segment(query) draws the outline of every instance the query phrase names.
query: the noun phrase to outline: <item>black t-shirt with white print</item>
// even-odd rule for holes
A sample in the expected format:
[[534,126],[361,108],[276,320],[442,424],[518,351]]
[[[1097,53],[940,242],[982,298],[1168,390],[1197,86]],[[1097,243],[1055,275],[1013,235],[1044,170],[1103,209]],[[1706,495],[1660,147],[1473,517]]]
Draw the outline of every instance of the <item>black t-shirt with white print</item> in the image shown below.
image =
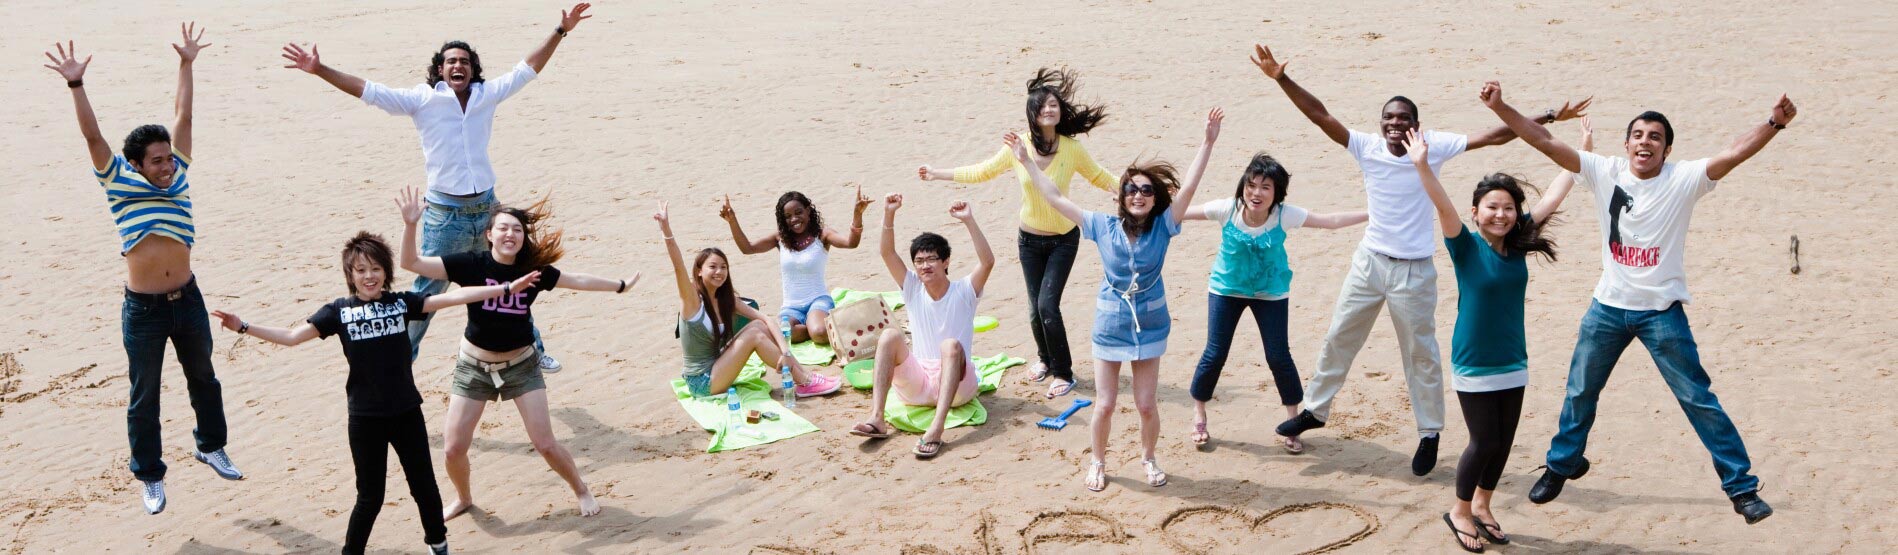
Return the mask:
[[413,379],[407,322],[422,319],[425,295],[412,292],[384,292],[376,300],[364,301],[353,295],[337,299],[324,306],[307,320],[318,332],[320,338],[338,335],[350,370],[346,386],[349,414],[359,416],[390,416],[420,407],[422,400]]
[[[530,307],[540,292],[550,290],[559,282],[560,271],[550,266],[540,268],[541,276],[533,287],[518,293],[510,293],[494,299],[467,304],[469,315],[464,337],[476,347],[493,352],[507,352],[534,344]],[[461,286],[470,287],[508,284],[533,270],[506,265],[496,262],[487,250],[442,256],[442,261],[449,280]]]

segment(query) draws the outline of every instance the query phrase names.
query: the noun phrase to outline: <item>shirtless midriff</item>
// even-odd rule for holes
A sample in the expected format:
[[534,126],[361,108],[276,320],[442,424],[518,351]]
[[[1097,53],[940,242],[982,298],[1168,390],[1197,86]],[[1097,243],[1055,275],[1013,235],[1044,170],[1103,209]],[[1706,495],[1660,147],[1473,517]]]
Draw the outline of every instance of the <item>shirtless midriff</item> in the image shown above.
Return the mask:
[[137,293],[161,294],[181,290],[192,278],[190,247],[172,238],[153,234],[138,242],[124,257],[127,269],[127,288]]

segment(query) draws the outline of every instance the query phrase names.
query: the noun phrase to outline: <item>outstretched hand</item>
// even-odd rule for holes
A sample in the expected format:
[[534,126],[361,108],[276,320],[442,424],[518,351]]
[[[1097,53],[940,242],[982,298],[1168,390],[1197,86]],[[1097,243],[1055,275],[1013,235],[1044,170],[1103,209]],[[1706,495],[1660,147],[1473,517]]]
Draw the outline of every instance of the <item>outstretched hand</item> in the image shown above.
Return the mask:
[[1494,80],[1485,82],[1479,93],[1479,100],[1486,106],[1493,110],[1498,109],[1504,105],[1502,97],[1502,90],[1499,82]]
[[1773,121],[1781,125],[1788,125],[1797,114],[1796,108],[1792,101],[1783,93],[1775,105],[1773,109],[1771,117]]
[[416,189],[412,187],[405,187],[402,194],[397,197],[396,202],[404,221],[405,225],[415,225],[422,217],[424,209]]
[[928,165],[922,165],[917,168],[918,179],[922,181],[927,181],[931,180],[931,167]]
[[949,208],[949,214],[954,218],[965,223],[972,222],[974,217],[972,208],[967,201],[953,201]]
[[69,82],[82,80],[86,69],[92,58],[90,54],[83,62],[76,59],[76,49],[70,39],[65,45],[54,44],[60,55],[56,58],[51,51],[44,54],[54,63],[42,66],[54,70]]
[[184,44],[180,45],[175,43],[171,45],[179,55],[183,63],[192,63],[202,49],[211,45],[200,42],[204,34],[204,30],[195,27],[195,22],[181,23],[181,30]]
[[1422,135],[1413,129],[1406,132],[1406,136],[1404,143],[1408,157],[1412,160],[1414,164],[1423,165],[1428,163],[1428,147],[1427,143]]
[[1006,146],[1011,149],[1016,159],[1023,164],[1027,164],[1031,163],[1026,144],[1017,133],[1011,131],[1004,135],[1003,140]]
[[1565,102],[1563,106],[1556,110],[1554,118],[1555,121],[1564,121],[1581,117],[1586,116],[1586,110],[1592,102],[1592,96],[1577,102]]
[[212,310],[210,315],[219,320],[222,327],[230,331],[235,332],[242,328],[244,321],[237,315],[219,310]]
[[885,196],[884,205],[886,212],[893,212],[899,209],[903,203],[903,196],[899,193],[890,193]]
[[569,33],[582,21],[593,17],[589,15],[583,15],[585,11],[591,7],[591,4],[583,2],[575,5],[570,11],[564,9],[562,12],[560,27]]
[[1216,107],[1209,111],[1207,118],[1205,142],[1209,144],[1215,142],[1220,132],[1221,126],[1223,119],[1223,108]]
[[1583,116],[1581,121],[1582,137],[1581,143],[1583,151],[1592,151],[1594,144],[1594,138],[1591,118]]
[[1262,44],[1255,44],[1255,51],[1251,59],[1252,63],[1258,67],[1268,77],[1274,80],[1278,80],[1282,78],[1289,62],[1281,62],[1275,59],[1269,48]]
[[541,275],[540,271],[536,270],[520,277],[510,283],[507,289],[508,293],[520,293],[531,287],[537,282]]
[[297,44],[289,43],[283,47],[282,57],[290,62],[282,67],[297,69],[314,75],[321,66],[320,55],[315,44],[310,45],[309,50],[305,50]]

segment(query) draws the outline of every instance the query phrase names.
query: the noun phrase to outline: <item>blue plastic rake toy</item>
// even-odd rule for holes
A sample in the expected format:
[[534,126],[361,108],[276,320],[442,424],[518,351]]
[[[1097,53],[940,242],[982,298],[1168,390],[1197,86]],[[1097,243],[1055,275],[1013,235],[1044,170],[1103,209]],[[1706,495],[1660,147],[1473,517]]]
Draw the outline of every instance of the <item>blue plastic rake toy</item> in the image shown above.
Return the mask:
[[1068,424],[1067,419],[1079,410],[1092,404],[1091,400],[1080,398],[1075,398],[1072,403],[1071,406],[1056,417],[1045,418],[1038,422],[1036,426],[1046,429],[1058,431],[1064,429]]

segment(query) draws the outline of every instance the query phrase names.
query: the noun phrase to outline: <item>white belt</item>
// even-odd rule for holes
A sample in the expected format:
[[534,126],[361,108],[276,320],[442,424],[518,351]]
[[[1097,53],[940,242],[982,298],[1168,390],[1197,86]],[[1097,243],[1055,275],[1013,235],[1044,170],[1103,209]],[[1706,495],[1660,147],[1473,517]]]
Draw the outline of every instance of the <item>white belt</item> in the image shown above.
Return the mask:
[[470,362],[479,369],[488,373],[497,389],[505,383],[498,372],[519,364],[529,359],[529,357],[537,353],[537,349],[526,349],[519,355],[510,360],[501,362],[491,362],[482,360],[464,350],[460,353],[461,357]]

